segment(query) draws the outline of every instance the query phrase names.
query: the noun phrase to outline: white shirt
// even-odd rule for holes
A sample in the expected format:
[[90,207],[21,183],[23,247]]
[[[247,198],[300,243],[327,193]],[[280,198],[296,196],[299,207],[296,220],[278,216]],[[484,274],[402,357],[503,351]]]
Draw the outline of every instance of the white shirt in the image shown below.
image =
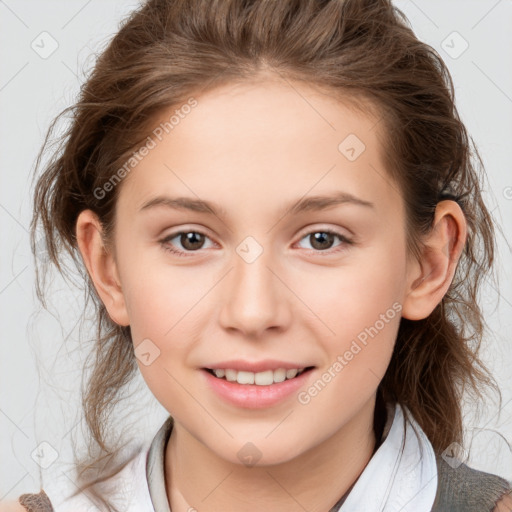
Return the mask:
[[[437,468],[434,451],[430,442],[415,420],[409,414],[406,420],[402,407],[398,405],[393,409],[389,409],[388,416],[392,423],[384,440],[367,465],[342,505],[338,507],[337,512],[430,512],[434,503],[437,487]],[[141,450],[131,462],[119,473],[105,482],[109,492],[109,499],[122,510],[126,512],[170,512],[165,489],[164,469],[163,465],[166,442],[169,430],[169,418],[157,433],[150,446]],[[73,498],[66,498],[70,493],[68,478],[52,482],[44,489],[51,501],[55,512],[98,512],[97,508],[83,493]]]
[[396,406],[393,422],[386,438],[369,462],[343,504],[338,510],[344,512],[374,511],[379,512],[430,512],[433,506],[437,489],[437,466],[433,447],[423,431],[410,414],[404,425],[404,413],[401,406]]

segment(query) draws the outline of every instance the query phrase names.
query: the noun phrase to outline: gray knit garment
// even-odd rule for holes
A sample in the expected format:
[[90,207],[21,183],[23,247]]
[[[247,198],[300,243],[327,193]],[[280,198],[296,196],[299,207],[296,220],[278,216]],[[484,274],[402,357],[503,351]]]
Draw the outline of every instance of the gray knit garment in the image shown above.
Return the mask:
[[511,491],[511,486],[505,479],[489,473],[478,471],[463,464],[454,469],[437,454],[436,459],[438,470],[438,489],[432,512],[491,512],[494,508],[497,501],[505,494]]

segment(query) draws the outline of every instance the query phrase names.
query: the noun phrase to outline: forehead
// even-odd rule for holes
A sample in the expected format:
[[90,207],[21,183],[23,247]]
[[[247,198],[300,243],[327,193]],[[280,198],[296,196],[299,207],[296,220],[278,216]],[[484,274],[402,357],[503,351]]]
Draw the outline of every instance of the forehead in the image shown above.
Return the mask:
[[[345,192],[374,202],[396,201],[397,187],[392,183],[383,166],[380,132],[384,123],[364,106],[360,109],[351,102],[345,102],[326,91],[303,83],[280,80],[262,80],[252,83],[241,83],[224,85],[194,97],[196,106],[180,110],[180,105],[163,110],[153,120],[154,129],[149,133],[155,145],[126,178],[124,197],[129,196],[129,204],[140,206],[157,192],[211,198],[220,203],[237,202],[245,207],[266,207],[302,196],[324,193],[330,190]],[[159,141],[154,135],[159,126],[168,128]],[[169,122],[172,116],[175,120],[171,129]]]
[[[212,151],[229,147],[231,156],[236,154],[232,149],[239,148],[240,152],[253,150],[256,154],[262,149],[274,149],[281,154],[288,148],[296,154],[309,150],[322,139],[336,150],[339,142],[348,130],[375,147],[378,130],[373,131],[379,120],[379,115],[375,110],[370,114],[370,104],[362,99],[358,100],[349,97],[340,99],[333,91],[310,84],[274,79],[261,79],[254,82],[233,83],[214,88],[196,98],[197,106],[181,119],[167,136],[185,149],[190,149],[189,144],[209,146]],[[181,109],[175,106],[155,118],[154,125],[168,121],[173,112]],[[307,140],[309,144],[301,144]]]

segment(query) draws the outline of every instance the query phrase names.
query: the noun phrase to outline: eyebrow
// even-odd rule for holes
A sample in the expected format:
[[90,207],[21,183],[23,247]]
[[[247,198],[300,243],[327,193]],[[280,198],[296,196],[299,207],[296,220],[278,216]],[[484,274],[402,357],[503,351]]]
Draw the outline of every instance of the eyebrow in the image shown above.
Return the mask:
[[[291,203],[284,208],[284,212],[288,211],[291,215],[309,211],[320,211],[334,206],[346,204],[351,204],[373,209],[375,208],[375,204],[359,198],[347,192],[338,192],[332,195],[324,195],[310,196]],[[183,197],[156,196],[142,204],[138,211],[148,210],[155,207],[162,206],[174,209],[185,210],[189,210],[202,213],[210,213],[220,218],[228,216],[226,210],[219,205],[205,200]]]

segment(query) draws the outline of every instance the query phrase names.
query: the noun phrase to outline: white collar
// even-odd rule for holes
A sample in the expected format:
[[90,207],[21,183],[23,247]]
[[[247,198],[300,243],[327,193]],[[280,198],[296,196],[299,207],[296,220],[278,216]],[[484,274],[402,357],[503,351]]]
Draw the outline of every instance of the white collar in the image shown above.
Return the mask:
[[[434,451],[428,439],[410,413],[404,415],[404,409],[398,405],[389,408],[384,440],[365,468],[342,504],[332,510],[338,512],[430,512],[434,503],[437,487],[437,468]],[[126,512],[170,512],[165,485],[164,460],[166,444],[173,426],[173,418],[169,416],[157,433],[149,446],[142,450],[118,474],[104,482],[109,497]],[[50,481],[45,490],[51,501],[55,512],[74,512],[78,510],[85,512],[94,512],[98,510],[83,493],[69,499],[68,478],[58,481]]]
[[[337,510],[341,512],[358,512],[362,510],[374,512],[430,512],[434,503],[437,487],[437,468],[434,450],[430,442],[421,428],[409,412],[398,405],[394,409],[394,415],[391,427],[384,441],[372,457],[342,505]],[[393,413],[393,408],[389,408],[388,413]]]
[[[384,440],[371,459],[341,506],[334,510],[338,512],[397,512],[430,512],[434,503],[437,487],[437,468],[434,450],[425,434],[409,412],[405,414],[401,406],[388,407],[388,424],[389,430]],[[173,424],[170,416],[155,437],[148,452],[147,467],[148,485],[155,512],[170,512],[165,486],[164,467],[165,446]]]

